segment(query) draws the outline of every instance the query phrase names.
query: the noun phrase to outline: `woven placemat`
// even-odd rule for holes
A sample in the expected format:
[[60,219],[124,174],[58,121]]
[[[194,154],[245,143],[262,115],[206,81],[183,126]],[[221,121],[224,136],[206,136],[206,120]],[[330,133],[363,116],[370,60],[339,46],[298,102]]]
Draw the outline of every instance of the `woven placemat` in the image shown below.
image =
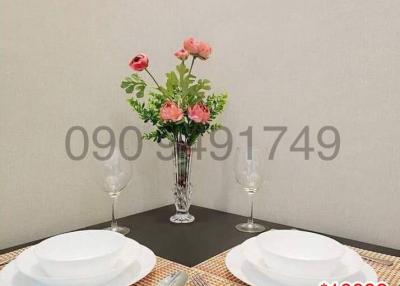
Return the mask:
[[193,284],[192,280],[194,275],[198,275],[202,277],[205,282],[211,286],[224,285],[237,286],[241,285],[234,282],[203,271],[199,269],[191,268],[182,265],[162,258],[158,257],[156,266],[150,274],[134,285],[139,286],[156,286],[162,279],[166,277],[172,273],[179,271],[185,271],[189,276],[189,280],[186,286],[198,286]]
[[[191,268],[182,265],[159,257],[157,257],[157,262],[155,267],[151,273],[134,285],[141,286],[155,286],[164,278],[174,272],[179,271],[186,271],[189,275],[190,278],[188,286],[195,286],[192,282],[192,277],[195,275],[199,275],[211,286],[225,286],[223,285],[235,286],[246,285],[231,274],[225,266],[225,258],[228,251],[226,251],[207,260]],[[400,257],[391,256],[375,252],[352,247],[356,251],[361,254],[380,259],[388,259],[395,263],[391,266],[387,266],[374,262],[367,261],[375,270],[379,277],[380,281],[384,281],[391,286],[400,286]],[[23,248],[6,254],[0,255],[0,265],[3,263],[15,258],[27,248]],[[3,266],[0,266],[0,271]]]
[[[357,252],[364,255],[374,258],[382,259],[386,259],[390,260],[394,262],[392,266],[387,266],[374,262],[368,261],[366,262],[373,267],[377,273],[380,281],[384,281],[391,286],[400,286],[400,257],[396,257],[362,249],[351,247],[353,249]],[[225,265],[225,260],[226,256],[229,251],[226,251],[203,262],[199,264],[192,268],[217,276],[236,284],[237,285],[247,285],[239,280],[231,274]]]
[[0,270],[10,261],[14,259],[21,253],[26,249],[28,248],[27,246],[27,248],[23,248],[4,254],[0,255]]
[[382,259],[386,259],[394,262],[392,266],[387,266],[380,264],[376,262],[367,261],[367,263],[371,265],[377,273],[380,280],[385,282],[391,286],[400,286],[400,257],[393,256],[380,253],[366,250],[353,247],[350,247],[360,254],[374,258]]

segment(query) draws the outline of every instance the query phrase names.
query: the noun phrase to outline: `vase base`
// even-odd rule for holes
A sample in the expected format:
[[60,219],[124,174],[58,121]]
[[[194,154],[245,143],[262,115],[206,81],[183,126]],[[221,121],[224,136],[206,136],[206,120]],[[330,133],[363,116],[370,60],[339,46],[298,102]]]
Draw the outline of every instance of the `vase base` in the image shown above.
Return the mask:
[[177,213],[169,218],[172,223],[181,224],[191,223],[194,222],[195,218],[194,216],[188,213]]

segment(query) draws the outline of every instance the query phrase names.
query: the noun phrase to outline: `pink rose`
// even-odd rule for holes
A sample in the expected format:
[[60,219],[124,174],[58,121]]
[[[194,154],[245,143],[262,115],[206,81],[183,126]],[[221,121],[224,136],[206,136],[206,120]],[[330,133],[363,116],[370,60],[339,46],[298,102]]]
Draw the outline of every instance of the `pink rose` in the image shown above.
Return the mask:
[[161,107],[160,112],[160,117],[163,121],[167,122],[172,121],[172,122],[176,122],[180,121],[183,117],[183,112],[175,103],[171,101],[168,101]]
[[210,118],[210,114],[208,109],[205,105],[201,103],[198,103],[188,108],[188,115],[191,120],[197,123],[202,123],[204,124],[208,122]]
[[141,53],[136,56],[130,61],[129,65],[133,70],[137,71],[141,71],[147,68],[149,63],[149,59],[148,58],[145,54]]
[[183,60],[183,61],[187,59],[189,56],[189,52],[184,49],[181,49],[174,53],[174,54],[177,58]]
[[212,49],[210,45],[208,43],[204,42],[200,42],[198,45],[198,55],[201,59],[205,60],[209,58],[212,51]]
[[193,55],[197,55],[198,53],[199,45],[199,41],[192,37],[188,37],[190,38],[185,39],[183,45],[184,49],[189,52],[189,53]]

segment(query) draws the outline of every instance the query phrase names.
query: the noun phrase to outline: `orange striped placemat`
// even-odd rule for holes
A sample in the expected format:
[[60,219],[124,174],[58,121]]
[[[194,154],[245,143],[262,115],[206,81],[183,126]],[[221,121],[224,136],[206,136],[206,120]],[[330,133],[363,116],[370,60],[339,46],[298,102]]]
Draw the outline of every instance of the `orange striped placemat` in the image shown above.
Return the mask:
[[[190,278],[188,286],[195,286],[192,282],[193,275],[200,275],[209,285],[207,286],[226,286],[224,285],[237,286],[246,285],[231,274],[225,266],[225,258],[228,251],[226,251],[207,260],[191,268],[185,266],[180,264],[163,258],[157,257],[157,262],[155,267],[151,273],[134,285],[141,286],[155,286],[164,278],[174,272],[179,271],[186,271],[189,275]],[[374,262],[367,261],[375,270],[379,277],[380,281],[384,281],[391,286],[400,286],[400,257],[391,256],[375,252],[352,247],[356,251],[361,254],[369,256],[373,258],[386,259],[390,260],[394,262],[393,266],[387,266]],[[0,264],[16,257],[27,248],[23,248],[6,254],[0,255]]]

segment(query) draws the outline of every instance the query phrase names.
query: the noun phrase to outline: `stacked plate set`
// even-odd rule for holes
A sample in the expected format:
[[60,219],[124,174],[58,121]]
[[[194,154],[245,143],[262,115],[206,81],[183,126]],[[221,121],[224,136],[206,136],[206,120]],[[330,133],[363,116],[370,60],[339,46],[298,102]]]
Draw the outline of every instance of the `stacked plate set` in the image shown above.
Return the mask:
[[0,285],[5,286],[81,286],[85,285],[96,286],[106,285],[111,286],[128,286],[138,281],[151,272],[156,263],[156,258],[153,252],[144,246],[118,233],[104,230],[90,230],[67,233],[50,238],[22,252],[14,261],[9,263],[0,273]]
[[377,282],[376,272],[353,250],[328,237],[313,233],[294,230],[271,230],[249,239],[229,252],[225,262],[229,271],[240,280],[252,286],[318,286],[325,282],[341,282],[345,281],[352,282]]

